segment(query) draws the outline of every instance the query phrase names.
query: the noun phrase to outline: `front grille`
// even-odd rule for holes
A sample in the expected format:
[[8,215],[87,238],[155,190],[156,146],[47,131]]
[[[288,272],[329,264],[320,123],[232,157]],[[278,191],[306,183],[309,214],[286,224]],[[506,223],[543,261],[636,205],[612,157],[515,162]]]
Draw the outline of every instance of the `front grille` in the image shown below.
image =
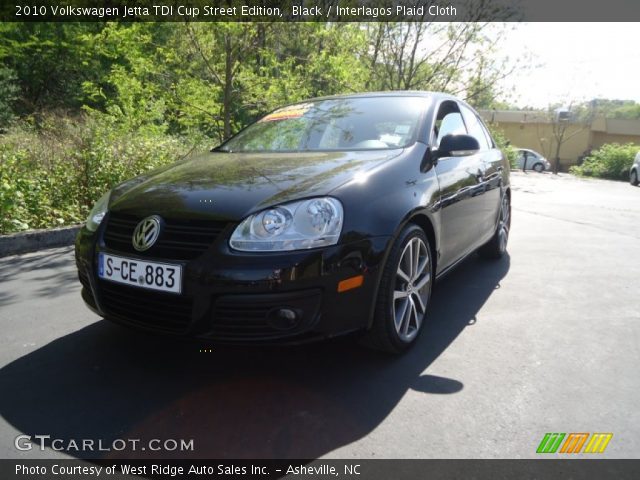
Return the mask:
[[104,239],[107,248],[120,252],[165,259],[188,260],[198,257],[210,247],[226,226],[226,222],[180,219],[165,219],[159,237],[154,246],[143,252],[139,252],[132,246],[132,237],[135,227],[145,217],[140,217],[112,212],[108,216]]
[[[232,295],[219,297],[215,303],[213,310],[211,329],[209,333],[213,338],[224,339],[256,339],[282,337],[297,335],[308,329],[317,318],[321,297],[320,291],[315,290],[284,294]],[[298,312],[301,316],[299,323],[290,329],[275,328],[269,321],[269,313],[279,308],[291,308]]]
[[190,298],[120,285],[100,279],[99,284],[101,305],[108,317],[121,322],[150,329],[171,333],[185,333],[191,321],[192,309],[192,302]]

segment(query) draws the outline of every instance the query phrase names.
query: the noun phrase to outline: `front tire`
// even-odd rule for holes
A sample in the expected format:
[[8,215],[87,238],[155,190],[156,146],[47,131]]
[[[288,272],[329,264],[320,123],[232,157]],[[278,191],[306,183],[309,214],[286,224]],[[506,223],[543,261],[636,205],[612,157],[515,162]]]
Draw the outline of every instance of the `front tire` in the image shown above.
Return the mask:
[[511,212],[510,198],[509,194],[505,191],[501,203],[499,221],[495,232],[491,240],[481,247],[478,251],[479,255],[485,258],[494,259],[500,259],[506,252],[510,230]]
[[630,184],[634,186],[637,186],[640,182],[639,177],[638,179],[638,174],[636,170],[632,170],[630,174]]
[[536,163],[533,167],[533,171],[534,170],[539,173],[541,173],[545,170],[544,165],[540,163]]
[[393,353],[400,353],[409,348],[416,340],[423,327],[427,306],[430,299],[433,280],[431,252],[429,242],[423,230],[416,225],[411,224],[404,228],[394,243],[384,268],[376,302],[373,325],[363,338],[363,343],[369,347]]

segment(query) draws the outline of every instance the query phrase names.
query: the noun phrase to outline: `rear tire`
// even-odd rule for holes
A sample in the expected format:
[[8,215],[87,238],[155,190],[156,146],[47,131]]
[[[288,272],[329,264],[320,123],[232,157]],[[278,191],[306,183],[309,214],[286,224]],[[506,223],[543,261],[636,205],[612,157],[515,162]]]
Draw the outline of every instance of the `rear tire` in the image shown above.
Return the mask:
[[634,186],[637,186],[640,182],[639,177],[638,179],[638,174],[636,170],[632,170],[630,174],[630,184]]
[[491,240],[481,247],[478,252],[481,257],[492,259],[500,259],[506,252],[509,234],[510,230],[511,212],[510,198],[508,193],[504,192],[501,204],[499,221],[495,232]]
[[367,331],[362,339],[362,343],[368,347],[392,353],[400,353],[408,349],[416,340],[422,330],[431,293],[433,279],[431,251],[429,242],[423,230],[415,224],[409,224],[401,232],[392,247],[383,271],[375,307],[374,319],[371,329]]

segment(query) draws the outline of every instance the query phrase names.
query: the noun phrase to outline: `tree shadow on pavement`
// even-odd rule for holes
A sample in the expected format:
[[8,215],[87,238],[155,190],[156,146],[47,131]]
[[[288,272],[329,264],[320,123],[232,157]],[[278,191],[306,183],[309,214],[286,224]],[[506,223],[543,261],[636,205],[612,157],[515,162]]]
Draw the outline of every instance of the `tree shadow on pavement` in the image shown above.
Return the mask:
[[70,265],[68,257],[73,256],[73,247],[63,247],[40,252],[4,257],[0,257],[0,282],[11,279],[17,272],[26,271],[34,271],[54,269]]
[[0,291],[0,307],[7,305],[13,302],[15,298],[15,295],[10,294],[3,291]]
[[213,347],[213,352],[204,353],[202,344],[144,335],[101,321],[58,339],[0,369],[0,416],[26,435],[50,435],[52,439],[72,440],[93,439],[109,446],[114,439],[141,439],[141,446],[151,439],[193,439],[195,451],[133,451],[129,448],[119,452],[66,451],[77,458],[315,458],[363,438],[385,420],[409,389],[427,395],[454,394],[464,387],[459,381],[425,373],[429,366],[475,318],[480,309],[509,270],[509,257],[491,263],[474,257],[436,285],[426,327],[416,345],[404,355],[396,357],[366,350],[347,338],[298,347],[276,348]]
[[[73,259],[73,247],[69,246],[33,253],[0,258],[0,306],[5,306],[17,303],[26,299],[31,295],[36,295],[40,297],[57,297],[64,293],[69,293],[79,289],[80,285],[77,279],[77,272]],[[7,292],[18,292],[18,295]],[[17,279],[18,283],[11,283]]]

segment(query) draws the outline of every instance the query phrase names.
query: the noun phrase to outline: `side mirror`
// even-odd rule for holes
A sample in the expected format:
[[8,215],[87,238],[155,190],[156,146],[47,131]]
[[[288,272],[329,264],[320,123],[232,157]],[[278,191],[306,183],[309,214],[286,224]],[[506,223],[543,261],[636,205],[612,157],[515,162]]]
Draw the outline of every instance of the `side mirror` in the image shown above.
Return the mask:
[[448,134],[442,138],[438,149],[434,153],[437,158],[450,157],[455,157],[468,156],[477,153],[480,149],[479,142],[472,136],[464,134],[452,135],[454,134]]

